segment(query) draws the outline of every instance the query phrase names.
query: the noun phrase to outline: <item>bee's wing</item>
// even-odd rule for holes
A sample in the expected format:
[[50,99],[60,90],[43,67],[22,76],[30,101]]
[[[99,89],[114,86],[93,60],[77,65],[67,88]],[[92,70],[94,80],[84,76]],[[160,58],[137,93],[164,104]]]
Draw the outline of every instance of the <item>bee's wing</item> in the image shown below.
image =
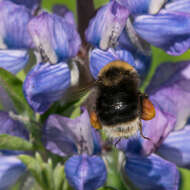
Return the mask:
[[96,81],[92,81],[88,83],[84,86],[80,87],[73,87],[69,89],[68,90],[64,95],[64,99],[68,102],[72,102],[73,101],[78,100],[88,94],[88,92],[96,86]]

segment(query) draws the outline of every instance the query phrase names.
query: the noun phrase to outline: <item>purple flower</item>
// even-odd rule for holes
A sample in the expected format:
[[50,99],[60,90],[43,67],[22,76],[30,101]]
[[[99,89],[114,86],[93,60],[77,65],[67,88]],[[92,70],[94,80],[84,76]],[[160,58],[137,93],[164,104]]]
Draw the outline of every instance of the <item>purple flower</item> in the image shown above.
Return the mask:
[[105,165],[99,154],[100,146],[98,135],[91,126],[87,110],[83,109],[80,116],[74,119],[70,119],[59,115],[50,115],[45,124],[43,128],[43,141],[47,150],[53,153],[64,157],[71,156],[65,163],[65,170],[66,176],[70,184],[77,190],[94,190],[100,187],[105,183],[107,174]]
[[54,5],[52,9],[54,11],[52,12],[60,16],[64,17],[65,20],[68,20],[66,21],[72,24],[76,27],[76,25],[73,13],[72,12],[68,10],[68,8],[61,4],[58,4]]
[[115,45],[117,39],[123,30],[127,20],[129,13],[128,9],[121,5],[115,1],[110,1],[108,4],[99,9],[99,10],[96,15],[96,17],[91,20],[89,26],[86,31],[86,35],[87,41],[98,47],[99,47],[104,50],[108,49],[111,46]]
[[7,189],[16,182],[19,178],[25,171],[25,167],[23,163],[15,156],[8,156],[0,155],[0,189],[4,190]]
[[0,4],[0,67],[1,67],[15,74],[21,70],[28,63],[29,57],[28,50],[33,49],[37,57],[37,63],[27,75],[23,87],[24,94],[29,104],[35,112],[43,113],[50,107],[52,103],[60,99],[68,88],[77,84],[79,75],[78,70],[75,64],[71,59],[77,55],[81,42],[78,32],[77,33],[73,15],[70,11],[66,10],[65,11],[64,17],[42,11],[36,16],[33,15],[36,9],[40,7],[40,1],[16,1],[12,2],[7,0],[2,0]]
[[27,25],[32,16],[30,10],[25,7],[24,6],[15,4],[7,0],[2,0],[0,3],[0,67],[1,67],[13,73],[17,73],[18,72],[27,64],[29,57],[28,51],[27,51],[29,48],[33,47],[32,40],[28,32]]
[[42,12],[42,13],[32,19],[29,24],[28,27],[36,47],[37,48],[42,51],[43,51],[45,55],[46,55],[50,62],[54,64],[62,61],[66,61],[70,58],[76,56],[77,53],[79,49],[81,42],[79,35],[76,30],[75,26],[70,22],[69,23],[67,18],[59,16],[45,12]]
[[[0,153],[0,189],[6,189],[15,183],[19,178],[19,177],[23,175],[26,170],[26,168],[22,162],[17,158],[17,154],[21,153],[17,151],[11,151],[1,150]],[[21,122],[17,121],[12,118],[11,117],[8,112],[6,112],[0,111],[0,134],[8,134],[14,136],[20,137],[28,140],[29,139],[29,135],[28,132],[24,126]]]
[[113,0],[99,10],[96,15],[91,21],[87,30],[86,31],[86,36],[87,40],[95,46],[105,50],[110,47],[114,47],[118,45],[118,40],[123,30],[129,37],[129,43],[131,43],[135,46],[139,48],[140,44],[142,43],[142,39],[151,44],[164,50],[169,54],[174,55],[179,55],[183,53],[189,49],[190,45],[190,34],[189,30],[190,20],[189,9],[190,3],[188,0],[174,1],[170,1],[160,0],[156,1],[148,0]]
[[78,69],[75,63],[70,59],[76,55],[80,47],[81,41],[79,35],[76,30],[76,27],[74,23],[73,17],[71,17],[71,12],[67,12],[66,9],[65,17],[63,17],[45,12],[40,13],[40,14],[32,19],[31,20],[28,25],[29,30],[35,45],[36,50],[40,53],[40,59],[36,61],[38,62],[29,73],[28,73],[24,82],[23,88],[24,94],[29,104],[33,110],[42,114],[52,105],[52,103],[60,99],[68,88],[77,84],[79,76]]
[[177,167],[189,168],[190,162],[188,142],[190,139],[190,130],[189,126],[185,126],[190,114],[189,108],[190,90],[189,86],[190,80],[190,62],[183,62],[179,63],[170,63],[162,64],[157,70],[147,90],[150,99],[154,104],[156,111],[156,115],[154,119],[147,121],[143,121],[143,135],[151,140],[145,139],[138,135],[129,139],[122,139],[116,146],[126,154],[126,162],[123,169],[124,177],[131,181],[135,186],[143,190],[152,189],[160,189],[171,190],[178,189],[180,177]]
[[145,77],[149,68],[151,59],[150,58],[139,53],[135,54],[134,55],[127,51],[122,49],[115,50],[112,48],[110,48],[106,51],[100,50],[102,49],[95,48],[89,53],[90,71],[94,79],[97,79],[98,75],[98,74],[103,67],[109,63],[113,61],[120,60],[125,62],[133,66],[138,72],[142,80]]
[[70,86],[71,82],[71,73],[68,64],[64,62],[61,62],[57,64],[52,64],[48,62],[44,63],[40,63],[35,66],[34,67],[27,75],[23,86],[25,98],[34,111],[41,113],[43,113],[50,107],[53,102],[59,99],[62,97],[66,89]]
[[9,0],[13,2],[14,2],[14,3],[19,5],[23,5],[32,11],[32,12],[34,15],[36,11],[38,11],[36,10],[40,8],[41,4],[41,0]]

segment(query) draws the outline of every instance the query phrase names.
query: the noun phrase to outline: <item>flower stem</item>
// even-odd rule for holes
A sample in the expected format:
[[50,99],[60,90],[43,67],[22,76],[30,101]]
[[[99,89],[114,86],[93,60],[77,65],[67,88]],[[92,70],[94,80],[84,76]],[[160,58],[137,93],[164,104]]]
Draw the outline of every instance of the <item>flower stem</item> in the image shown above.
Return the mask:
[[77,0],[77,10],[78,26],[78,30],[80,35],[82,39],[83,44],[87,43],[86,42],[85,39],[85,35],[84,33],[86,28],[87,28],[89,21],[92,17],[94,14],[95,10],[93,0]]

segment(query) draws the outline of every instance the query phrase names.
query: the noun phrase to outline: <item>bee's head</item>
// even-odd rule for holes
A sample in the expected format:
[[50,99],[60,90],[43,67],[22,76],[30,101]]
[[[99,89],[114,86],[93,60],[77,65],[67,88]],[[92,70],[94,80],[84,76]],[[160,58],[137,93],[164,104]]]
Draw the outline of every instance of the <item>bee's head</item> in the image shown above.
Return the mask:
[[105,86],[115,86],[122,82],[124,80],[132,81],[129,83],[134,83],[135,86],[138,86],[139,81],[139,77],[136,71],[132,66],[125,62],[119,61],[113,61],[115,62],[111,62],[104,67],[103,68],[100,72],[99,75],[99,82],[103,84]]

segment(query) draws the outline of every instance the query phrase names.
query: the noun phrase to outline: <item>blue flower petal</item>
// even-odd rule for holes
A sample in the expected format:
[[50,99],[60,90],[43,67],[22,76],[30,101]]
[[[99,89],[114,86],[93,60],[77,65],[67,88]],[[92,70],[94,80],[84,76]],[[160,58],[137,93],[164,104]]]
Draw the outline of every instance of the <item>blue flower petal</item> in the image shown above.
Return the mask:
[[54,5],[53,8],[53,13],[57,14],[58,15],[63,17],[67,22],[73,24],[71,25],[76,26],[74,15],[71,11],[69,11],[67,7],[61,4],[56,4],[58,5]]
[[17,156],[1,156],[0,154],[0,189],[3,190],[7,189],[8,188],[16,182],[23,173],[24,175],[25,170],[25,166],[24,165],[20,160],[15,157]]
[[140,75],[141,81],[143,81],[149,72],[152,60],[152,58],[153,57],[144,55],[141,53],[137,52],[133,54],[135,62],[136,67],[135,67],[139,74]]
[[149,5],[151,1],[152,0],[117,0],[117,2],[126,7],[129,9],[130,13],[135,14],[144,14],[148,13],[149,9]]
[[62,97],[66,90],[70,85],[70,70],[67,63],[63,62],[61,62],[57,64],[51,64],[47,62],[48,63],[42,63],[38,64],[28,73],[24,82],[23,90],[24,92],[25,97],[30,105],[34,111],[41,113],[43,113],[50,107],[52,103],[58,100]]
[[38,9],[39,8],[41,4],[41,0],[9,0],[19,5],[23,5],[29,9],[33,12],[35,12],[37,8]]
[[57,115],[50,115],[43,129],[43,141],[47,149],[52,152],[61,156],[66,156],[74,154],[83,152],[87,152],[88,154],[92,154],[93,152],[94,147],[93,142],[93,137],[94,137],[91,130],[91,126],[88,113],[86,109],[82,109],[82,112],[80,116],[74,119],[69,119],[71,118],[64,117]]
[[74,156],[68,159],[65,164],[65,171],[68,182],[77,190],[95,190],[104,185],[104,184],[106,180],[107,174],[105,165],[102,159],[98,156],[88,156],[85,154],[77,156]]
[[0,4],[0,48],[4,48],[6,47],[10,49],[22,49],[32,47],[32,40],[29,34],[27,29],[27,25],[30,19],[31,19],[31,15],[29,10],[23,6],[19,5],[17,5],[9,1],[1,1]]
[[91,20],[89,25],[86,31],[86,35],[87,41],[91,43],[95,46],[105,50],[112,46],[116,44],[117,39],[121,33],[126,23],[129,13],[128,9],[122,6],[118,3],[115,1],[110,1],[109,3],[100,9],[98,11],[95,17]]
[[25,50],[0,50],[0,67],[14,74],[15,74],[24,68],[27,63],[29,59],[29,55],[27,51]]
[[147,158],[138,156],[134,157],[128,157],[126,161],[125,169],[124,169],[126,173],[125,174],[127,177],[134,185],[142,190],[178,190],[179,186],[180,176],[179,177],[179,172],[175,165],[153,154]]
[[132,43],[128,34],[126,30],[124,29],[121,34],[118,40],[118,48],[119,48],[130,51],[131,52],[136,52],[137,50],[133,43]]
[[146,76],[147,75],[150,68],[150,66],[152,59],[150,52],[150,51],[149,47],[145,47],[146,44],[140,40],[138,36],[133,33],[132,36],[134,39],[134,44],[132,43],[130,38],[129,35],[129,31],[123,30],[123,31],[120,36],[118,41],[119,43],[117,48],[124,50],[127,50],[131,52],[134,58],[135,66],[136,64],[136,69],[138,72],[140,76],[142,81]]
[[139,36],[151,44],[157,47],[164,49],[168,54],[175,55],[179,55],[183,53],[189,49],[190,45],[190,33],[189,29],[190,25],[190,14],[186,13],[178,12],[173,12],[169,13],[170,12],[163,14],[158,14],[154,16],[150,15],[139,16],[135,18],[134,25],[134,27]]
[[180,129],[184,127],[186,123],[186,122],[190,116],[190,102],[188,101],[190,98],[190,63],[188,60],[187,62],[183,62],[162,64],[157,70],[154,77],[153,78],[147,91],[149,93],[147,94],[152,94],[152,100],[157,102],[164,112],[169,113],[169,114],[174,116],[177,120],[175,126],[176,129]]
[[184,129],[177,131],[173,132],[166,138],[164,142],[160,147],[157,152],[158,154],[167,160],[168,160],[174,163],[179,167],[181,167],[190,168],[190,149],[189,145],[190,139],[190,126],[186,126]]
[[188,0],[179,0],[181,1],[176,0],[174,1],[170,2],[172,3],[167,3],[163,10],[161,10],[161,13],[172,12],[177,12],[175,11],[181,12],[190,13],[190,1]]
[[97,130],[92,127],[91,129],[92,129],[93,144],[94,144],[93,154],[100,154],[101,152],[101,138],[100,134]]
[[34,41],[35,45],[39,50],[43,50],[45,54],[49,59],[51,63],[55,63],[59,62],[64,61],[72,57],[76,56],[77,53],[81,44],[81,41],[79,35],[76,30],[76,27],[63,18],[54,14],[51,14],[46,12],[42,12],[42,13],[32,19],[29,23],[29,30]]
[[0,112],[0,134],[8,134],[14,136],[20,137],[25,139],[29,139],[29,135],[27,130],[26,129],[26,128],[22,123],[18,121],[13,119],[9,114],[9,113],[1,111]]
[[90,52],[90,69],[92,76],[96,79],[97,79],[99,71],[106,65],[111,62],[116,60],[120,60],[128,63],[134,67],[136,68],[133,57],[130,52],[122,50],[117,50],[115,51],[114,49],[110,48],[106,51],[101,50],[97,48]]

